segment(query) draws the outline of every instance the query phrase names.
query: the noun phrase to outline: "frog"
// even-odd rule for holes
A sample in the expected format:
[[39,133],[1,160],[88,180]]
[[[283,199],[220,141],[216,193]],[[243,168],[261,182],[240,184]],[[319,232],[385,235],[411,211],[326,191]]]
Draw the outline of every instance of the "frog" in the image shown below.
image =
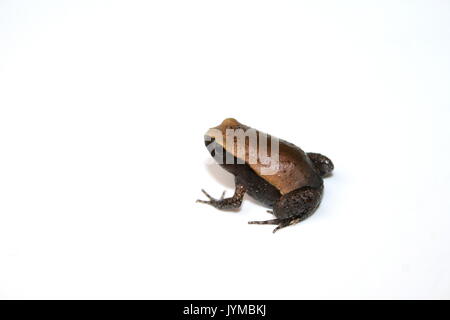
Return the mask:
[[[204,143],[211,155],[219,165],[234,176],[235,189],[233,196],[226,198],[224,191],[220,198],[215,198],[203,189],[201,190],[209,200],[197,200],[198,203],[207,204],[219,210],[235,211],[240,209],[246,194],[269,209],[267,212],[273,215],[274,219],[259,221],[248,221],[249,224],[268,225],[276,225],[273,233],[285,227],[294,225],[310,217],[317,209],[322,199],[324,186],[323,178],[331,176],[334,169],[334,164],[327,156],[313,152],[305,152],[299,147],[291,143],[245,125],[232,118],[226,118],[220,125],[210,128],[204,135]],[[268,163],[261,154],[263,140],[269,146],[268,139],[275,143],[264,151],[271,156],[270,166],[276,169],[268,170]],[[237,135],[231,135],[230,132],[253,133],[257,143],[251,143],[250,134],[239,142]]]

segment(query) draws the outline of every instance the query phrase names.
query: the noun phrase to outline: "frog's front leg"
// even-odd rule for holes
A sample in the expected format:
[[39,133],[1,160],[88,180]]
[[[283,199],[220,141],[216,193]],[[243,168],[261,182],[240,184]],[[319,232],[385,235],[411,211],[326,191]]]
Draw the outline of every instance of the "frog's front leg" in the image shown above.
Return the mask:
[[313,214],[320,203],[323,190],[323,186],[318,188],[304,187],[292,191],[282,196],[275,204],[273,208],[273,214],[275,215],[276,219],[264,221],[250,221],[249,224],[275,224],[278,226],[272,231],[275,232],[282,228],[292,225],[304,220]]
[[208,204],[218,209],[224,210],[233,209],[237,209],[241,206],[246,190],[244,186],[240,184],[236,184],[235,188],[235,192],[233,196],[228,198],[224,198],[225,190],[220,199],[216,199],[210,196],[206,191],[202,189],[202,192],[211,200],[207,201],[201,200],[197,200],[197,202],[202,203]]

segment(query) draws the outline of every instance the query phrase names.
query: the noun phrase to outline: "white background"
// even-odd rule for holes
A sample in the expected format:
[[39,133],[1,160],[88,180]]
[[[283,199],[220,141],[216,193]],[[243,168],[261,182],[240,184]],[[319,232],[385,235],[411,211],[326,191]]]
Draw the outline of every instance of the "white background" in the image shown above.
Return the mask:
[[[0,298],[265,298],[269,299],[332,298],[450,298],[450,149],[450,3],[446,1],[202,1],[0,1]],[[247,225],[247,221],[271,219],[262,206],[249,199],[238,213],[223,212],[196,202],[203,187],[214,196],[233,191],[233,177],[212,163],[203,143],[203,133],[227,117],[235,117],[241,122],[297,144],[305,150],[324,153],[335,162],[335,174],[325,181],[325,194],[319,210],[310,219],[272,235],[272,226]]]

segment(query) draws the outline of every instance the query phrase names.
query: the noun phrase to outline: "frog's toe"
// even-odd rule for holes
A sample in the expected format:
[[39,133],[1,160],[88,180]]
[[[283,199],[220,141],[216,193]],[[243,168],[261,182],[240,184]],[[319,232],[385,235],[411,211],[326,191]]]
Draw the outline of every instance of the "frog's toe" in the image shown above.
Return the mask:
[[271,219],[273,220],[259,221],[249,221],[248,224],[278,224],[283,220],[277,219]]
[[201,189],[202,192],[211,200],[216,200],[208,194],[204,189]]
[[201,189],[201,190],[206,196],[210,201],[197,200],[196,202],[202,203],[206,203],[211,204],[211,202],[215,202],[224,200],[225,195],[226,191],[224,191],[219,199],[217,199],[208,194],[204,189]]
[[279,219],[275,219],[263,221],[250,221],[247,223],[252,224],[268,224],[277,225],[277,227],[273,230],[273,234],[274,233],[281,229],[286,227],[297,223],[301,221],[303,219],[300,217],[291,217],[289,218]]
[[296,224],[303,220],[301,217],[291,217],[291,218],[284,220],[273,230],[273,233],[277,232],[279,230],[288,226]]

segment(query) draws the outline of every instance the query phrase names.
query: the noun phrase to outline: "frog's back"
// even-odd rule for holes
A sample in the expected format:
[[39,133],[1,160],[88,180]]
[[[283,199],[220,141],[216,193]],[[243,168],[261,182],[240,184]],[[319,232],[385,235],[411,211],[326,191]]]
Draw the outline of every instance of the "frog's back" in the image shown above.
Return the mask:
[[285,194],[296,189],[306,186],[315,187],[320,187],[322,184],[322,179],[314,169],[312,162],[303,150],[291,143],[280,139],[279,142],[279,149],[278,170],[275,174],[267,175],[262,174],[261,170],[264,166],[259,161],[255,164],[249,164],[261,177],[279,190],[281,194]]
[[[219,126],[212,128],[208,131],[207,135],[212,137],[216,136],[218,131],[221,138],[215,142],[225,148],[227,135],[226,131],[230,129],[237,130],[242,130],[246,135],[256,137],[257,143],[250,143],[250,139],[245,139],[245,143],[241,144],[234,141],[231,148],[226,148],[228,152],[238,159],[242,160],[259,176],[277,189],[282,194],[286,194],[296,189],[307,186],[316,188],[322,186],[322,178],[315,170],[311,161],[302,149],[289,142],[276,138],[240,123],[234,119],[230,118],[224,120]],[[268,154],[270,158],[270,163],[261,160],[260,153],[261,141],[268,151],[261,154]],[[271,156],[273,146],[270,144],[274,141],[278,141],[278,158]],[[278,168],[278,170],[266,170],[273,167]]]

